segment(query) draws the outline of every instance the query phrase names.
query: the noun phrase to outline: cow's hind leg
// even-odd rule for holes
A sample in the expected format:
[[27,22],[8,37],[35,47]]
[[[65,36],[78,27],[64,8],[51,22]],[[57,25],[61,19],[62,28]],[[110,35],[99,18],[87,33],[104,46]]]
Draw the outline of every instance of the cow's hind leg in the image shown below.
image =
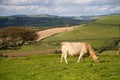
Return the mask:
[[64,58],[67,65],[68,63],[67,58],[67,54],[64,54]]
[[60,60],[61,64],[64,57],[64,59],[66,64],[68,64],[67,57],[67,53],[62,53],[61,58],[61,62]]
[[83,57],[84,53],[80,53],[80,55],[79,55],[77,63],[79,63],[81,58]]
[[64,54],[62,52],[61,57],[61,62],[60,60],[61,64],[64,57]]

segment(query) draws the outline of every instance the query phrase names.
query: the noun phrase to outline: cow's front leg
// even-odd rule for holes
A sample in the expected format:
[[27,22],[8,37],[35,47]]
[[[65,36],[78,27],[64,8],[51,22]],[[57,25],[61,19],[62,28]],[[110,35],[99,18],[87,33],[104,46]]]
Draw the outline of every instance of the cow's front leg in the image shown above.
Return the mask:
[[65,54],[64,57],[66,64],[68,64],[67,58],[67,54]]

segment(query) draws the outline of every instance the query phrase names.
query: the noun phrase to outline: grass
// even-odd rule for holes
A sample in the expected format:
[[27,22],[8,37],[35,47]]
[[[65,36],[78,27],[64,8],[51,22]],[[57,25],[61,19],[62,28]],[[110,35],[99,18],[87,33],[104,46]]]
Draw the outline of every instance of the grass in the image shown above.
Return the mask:
[[120,15],[112,15],[110,16],[105,16],[97,20],[95,23],[107,25],[120,25]]
[[0,61],[0,79],[3,80],[80,80],[78,79],[83,80],[119,80],[120,78],[120,56],[117,55],[115,51],[105,51],[104,53],[100,54],[101,60],[101,62],[99,63],[94,62],[91,58],[87,58],[85,61],[81,61],[78,65],[76,62],[78,57],[68,57],[69,64],[61,63],[60,62],[60,54],[56,54],[42,55],[26,57],[7,58],[1,58]]
[[48,44],[50,43],[45,43],[37,42],[39,43],[35,43],[27,45],[24,45],[20,48],[22,49],[14,50],[1,50],[0,53],[11,53],[14,52],[12,53],[17,52],[23,52],[36,51],[40,51],[52,49],[57,49],[61,47],[59,46],[52,46]]
[[[95,25],[91,25],[93,26],[79,26],[75,28],[74,29],[73,31],[61,33],[62,34],[55,35],[51,37],[49,37],[42,41],[47,41],[45,42],[49,41],[53,41],[66,40],[75,40],[90,39],[94,39],[98,38],[96,39],[104,38],[108,38],[119,37],[119,31],[120,33],[119,28],[118,26],[111,26],[107,27]],[[111,33],[114,32],[116,33]]]
[[103,38],[107,38],[120,37],[119,35],[120,31],[120,25],[119,27],[120,23],[119,24],[120,20],[120,15],[113,15],[109,16],[105,16],[101,18],[100,18],[93,22],[88,24],[82,25],[80,25],[73,30],[74,31],[67,32],[53,36],[48,38],[42,41],[52,41],[67,40],[75,40],[90,39]]
[[113,15],[111,16],[106,16],[99,19],[94,22],[87,24],[83,25],[79,25],[79,26],[74,28],[74,30],[69,32],[65,32],[60,34],[55,35],[51,37],[49,37],[43,40],[42,42],[59,42],[59,43],[63,41],[69,41],[84,42],[88,42],[95,48],[99,48],[110,45],[111,44],[112,44],[115,39],[120,38],[120,28],[119,24],[120,18],[119,19],[120,15]]
[[57,42],[68,41],[85,42],[88,42],[93,46],[96,48],[99,48],[103,46],[111,44],[113,42],[114,38],[116,38],[120,37],[120,33],[119,28],[118,26],[110,26],[106,27],[97,25],[91,25],[93,26],[89,25],[91,26],[82,26],[76,27],[73,31],[67,32],[52,36],[53,37],[49,37],[42,41],[43,42],[55,42],[53,43]]

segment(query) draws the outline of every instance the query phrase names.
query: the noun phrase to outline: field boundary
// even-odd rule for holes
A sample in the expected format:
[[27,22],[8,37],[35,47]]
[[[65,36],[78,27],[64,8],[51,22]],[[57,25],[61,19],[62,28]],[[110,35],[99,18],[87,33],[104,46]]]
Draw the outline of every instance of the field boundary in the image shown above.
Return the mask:
[[10,57],[25,57],[35,55],[47,54],[51,54],[56,52],[54,51],[59,51],[59,49],[50,49],[48,50],[37,51],[33,51],[19,52],[15,52],[7,53],[3,53],[3,56]]

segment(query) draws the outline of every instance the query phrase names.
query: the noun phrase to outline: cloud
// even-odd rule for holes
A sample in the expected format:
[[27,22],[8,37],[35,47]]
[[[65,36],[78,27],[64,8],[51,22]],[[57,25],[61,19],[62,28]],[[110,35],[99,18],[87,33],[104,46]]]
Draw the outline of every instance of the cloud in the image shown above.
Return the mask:
[[47,6],[51,5],[49,6],[56,5],[71,5],[69,6],[73,5],[77,5],[75,4],[82,5],[117,5],[118,4],[119,5],[120,4],[120,0],[0,0],[0,4],[5,5],[12,5],[21,6],[25,5],[23,6],[28,5],[43,5]]
[[73,3],[78,4],[86,4],[92,2],[92,0],[75,0],[75,2]]
[[48,6],[52,4],[51,2],[53,1],[47,0],[28,0],[30,1],[26,0],[2,0],[1,3],[3,5],[10,5],[23,6],[36,5],[41,5]]
[[80,15],[95,15],[115,13],[120,13],[120,0],[0,0],[0,15],[6,15],[23,14],[48,14],[68,16],[77,15],[75,16]]

